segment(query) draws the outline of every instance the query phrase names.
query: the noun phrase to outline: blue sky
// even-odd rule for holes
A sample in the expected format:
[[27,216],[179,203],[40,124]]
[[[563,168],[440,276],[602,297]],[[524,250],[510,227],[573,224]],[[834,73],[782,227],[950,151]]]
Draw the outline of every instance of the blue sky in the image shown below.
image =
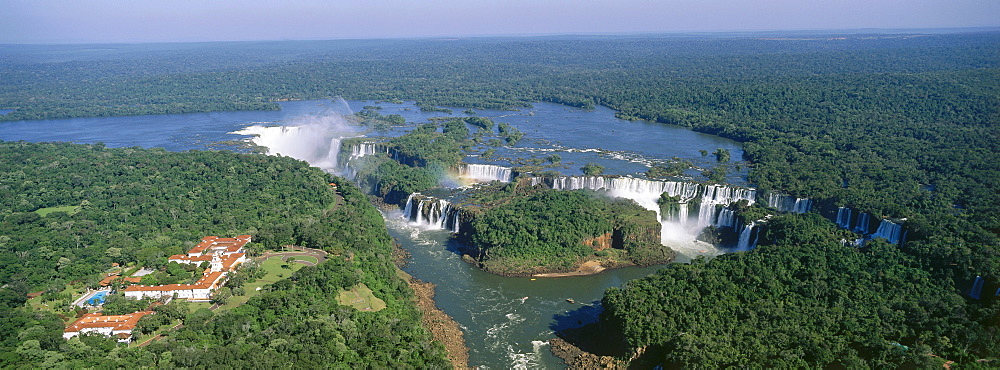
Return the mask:
[[407,1],[403,0],[301,1],[271,0],[0,0],[0,43],[65,43],[263,40],[381,38],[566,34],[571,33],[644,33],[710,31],[811,30],[886,28],[1000,27],[1000,0],[628,0],[606,1],[582,0],[453,0]]

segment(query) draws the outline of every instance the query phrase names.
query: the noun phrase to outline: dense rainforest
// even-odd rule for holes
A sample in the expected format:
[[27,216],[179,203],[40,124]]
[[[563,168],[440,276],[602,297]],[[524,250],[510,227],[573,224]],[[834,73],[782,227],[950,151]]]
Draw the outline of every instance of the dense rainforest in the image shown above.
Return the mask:
[[842,366],[847,368],[940,367],[947,360],[974,366],[979,359],[996,357],[1000,322],[996,305],[983,302],[969,303],[950,279],[937,277],[932,266],[881,240],[869,242],[863,249],[845,247],[836,241],[836,228],[817,215],[779,215],[770,223],[768,240],[779,240],[751,251],[724,255],[707,262],[701,258],[690,264],[674,264],[646,278],[630,281],[621,288],[609,288],[602,302],[601,332],[611,338],[606,348],[626,348],[634,352],[614,354],[651,366],[714,368],[757,364],[776,367],[809,367]]
[[[295,159],[223,152],[168,152],[157,149],[124,148],[114,149],[93,145],[0,142],[3,215],[0,225],[0,280],[5,282],[0,292],[0,367],[122,367],[155,366],[213,367],[246,364],[281,367],[292,363],[314,367],[364,363],[387,368],[448,366],[443,349],[423,327],[409,288],[393,264],[393,245],[382,219],[365,194],[342,179],[332,179],[341,185],[334,191],[328,174]],[[63,341],[61,334],[67,319],[59,311],[37,310],[25,306],[26,293],[38,291],[57,296],[73,280],[95,281],[112,262],[138,263],[152,268],[166,263],[166,256],[186,250],[206,235],[233,235],[254,234],[253,251],[294,243],[327,250],[332,258],[315,267],[304,267],[287,278],[271,283],[242,306],[219,313],[182,308],[156,309],[165,317],[180,319],[184,326],[146,347],[116,347],[111,339],[90,335]],[[334,304],[339,290],[362,282],[388,306],[379,312],[365,312]],[[72,211],[55,211],[42,216],[35,210],[68,205],[79,206]]]
[[[334,97],[381,100],[414,99],[429,110],[435,106],[516,109],[540,100],[582,107],[604,105],[617,110],[619,117],[680,125],[742,141],[755,187],[813,199],[819,212],[829,220],[840,205],[881,217],[906,218],[907,241],[896,248],[876,242],[859,249],[841,246],[831,224],[817,214],[773,216],[759,249],[672,268],[608,292],[601,324],[622,328],[616,337],[632,353],[645,351],[644,361],[700,367],[763,364],[795,366],[911,366],[940,357],[966,364],[1000,357],[996,299],[973,300],[966,295],[973,278],[984,275],[993,287],[1000,274],[1000,205],[997,125],[1000,113],[1000,32],[943,34],[845,34],[555,37],[504,39],[330,41],[100,46],[5,46],[0,54],[0,98],[1,120],[278,108],[276,100]],[[97,271],[78,260],[90,249],[79,247],[68,258],[52,251],[100,243],[106,260],[109,247],[132,247],[130,258],[154,261],[198,235],[184,235],[162,245],[144,236],[171,231],[173,218],[189,217],[183,205],[156,209],[164,222],[147,225],[126,199],[100,200],[107,213],[101,221],[65,223],[88,214],[91,193],[142,192],[135,187],[104,185],[96,192],[74,181],[86,171],[55,178],[27,175],[34,164],[12,157],[4,181],[4,229],[12,228],[4,245],[21,242],[23,250],[5,246],[2,276],[40,287],[58,271],[82,277]],[[207,211],[188,221],[220,235],[251,228]],[[294,221],[256,230],[265,240],[321,242],[298,236]],[[88,242],[72,233],[97,227],[125,229]],[[32,216],[31,210],[57,206],[79,206],[80,212]],[[18,239],[47,230],[61,242],[33,243]],[[169,200],[210,198],[205,191],[171,195]],[[141,171],[144,166],[126,163],[106,171]],[[218,173],[205,170],[186,184]],[[29,262],[11,268],[19,256]],[[18,345],[28,334],[3,345]],[[298,197],[285,196],[281,201],[300,202]],[[73,162],[69,156],[52,169]]]

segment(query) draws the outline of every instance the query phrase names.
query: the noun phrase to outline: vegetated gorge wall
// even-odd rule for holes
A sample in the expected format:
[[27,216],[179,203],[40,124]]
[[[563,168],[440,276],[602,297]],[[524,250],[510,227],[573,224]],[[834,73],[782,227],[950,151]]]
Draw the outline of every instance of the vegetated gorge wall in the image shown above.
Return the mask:
[[[810,199],[788,196],[773,192],[760,192],[751,188],[678,181],[662,181],[620,176],[559,176],[555,177],[530,177],[526,182],[533,186],[544,186],[558,190],[586,189],[604,192],[610,196],[632,199],[645,208],[656,211],[661,224],[679,226],[694,235],[708,226],[730,230],[738,236],[732,250],[741,251],[755,248],[767,220],[745,220],[737,216],[735,209],[738,205],[751,205],[759,201],[780,212],[805,213],[813,210],[813,203]],[[415,193],[409,195],[401,205],[403,216],[416,226],[431,229],[440,229],[458,233],[472,217],[463,217],[463,206],[432,196]],[[881,238],[895,245],[906,241],[902,222],[872,217],[866,213],[853,211],[849,208],[839,207],[833,220],[838,226],[859,233],[862,237],[852,241],[844,241],[845,245],[862,246],[868,239]],[[486,164],[462,164],[457,170],[459,176],[477,182],[512,182],[519,174],[511,168]],[[358,142],[349,145],[350,155],[339,157],[346,176],[352,178],[356,171],[350,168],[350,160],[380,153],[384,153],[397,160],[407,161],[390,148],[377,142]],[[663,194],[673,197],[672,203],[662,207],[657,201]]]

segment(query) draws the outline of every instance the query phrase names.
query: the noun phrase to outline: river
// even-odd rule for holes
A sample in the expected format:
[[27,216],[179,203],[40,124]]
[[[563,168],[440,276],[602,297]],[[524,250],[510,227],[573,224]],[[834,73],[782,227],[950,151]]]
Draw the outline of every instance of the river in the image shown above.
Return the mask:
[[[597,303],[606,289],[652,273],[663,266],[618,269],[591,276],[547,279],[505,278],[483,272],[461,261],[448,231],[418,228],[402,218],[399,212],[384,214],[389,231],[413,256],[405,270],[417,278],[437,285],[436,304],[458,322],[464,331],[470,351],[470,365],[488,368],[561,368],[561,361],[549,353],[547,340],[554,336],[554,330],[579,326],[596,319]],[[227,142],[247,140],[253,127],[262,130],[277,127],[318,127],[320,131],[293,135],[284,130],[283,136],[266,140],[261,135],[257,143],[277,151],[308,150],[282,154],[300,157],[332,171],[340,138],[362,135],[377,136],[396,136],[411,130],[415,125],[395,127],[385,132],[364,132],[345,123],[340,114],[360,111],[364,106],[377,105],[383,115],[400,114],[409,122],[424,123],[430,118],[450,115],[442,112],[422,112],[411,102],[396,104],[381,102],[313,100],[281,103],[281,111],[225,112],[7,122],[0,123],[0,140],[37,142],[58,141],[85,143],[101,142],[110,147],[161,147],[171,151],[200,150],[229,147]],[[662,162],[675,157],[692,162],[696,168],[685,173],[697,179],[701,170],[716,165],[714,156],[701,154],[720,148],[728,150],[734,161],[742,157],[741,145],[733,141],[662,124],[616,119],[612,110],[602,106],[590,111],[553,104],[541,103],[518,111],[478,110],[476,115],[507,123],[525,133],[525,138],[516,145],[497,149],[497,157],[522,158],[560,154],[562,166],[555,169],[566,175],[579,175],[582,164],[593,162],[604,166],[608,174],[640,176],[650,163]],[[678,261],[685,261],[696,255],[721,253],[717,249],[703,244],[681,246]],[[746,186],[746,166],[729,172],[727,182]],[[462,108],[452,108],[455,116],[464,116]],[[468,162],[485,163],[481,158],[469,157]]]

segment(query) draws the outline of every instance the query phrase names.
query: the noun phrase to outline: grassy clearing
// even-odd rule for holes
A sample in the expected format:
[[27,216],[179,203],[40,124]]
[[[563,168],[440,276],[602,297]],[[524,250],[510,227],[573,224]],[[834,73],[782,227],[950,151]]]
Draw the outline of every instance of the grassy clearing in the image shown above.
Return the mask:
[[[259,295],[258,289],[266,285],[271,284],[279,280],[290,277],[292,273],[305,266],[298,263],[293,263],[289,264],[281,260],[281,257],[272,257],[261,263],[261,268],[265,273],[264,277],[253,282],[244,284],[245,295],[241,296],[234,296],[230,298],[227,304],[220,306],[216,312],[227,310],[237,307],[245,303],[252,297]],[[291,268],[283,268],[286,264]]]
[[289,258],[294,258],[295,261],[311,262],[313,264],[318,264],[318,260],[316,257],[312,256],[294,256]]
[[346,291],[342,291],[337,298],[338,303],[342,305],[350,306],[360,311],[379,311],[385,308],[386,306],[385,302],[374,296],[370,288],[363,283],[361,283]]
[[[261,280],[266,280],[270,283],[292,276],[291,274],[304,266],[304,265],[293,263],[289,264],[281,260],[281,257],[274,256],[269,258],[261,264],[261,269],[265,271],[265,275]],[[289,266],[287,268],[283,266]],[[259,285],[263,286],[264,284]]]
[[211,303],[207,302],[189,302],[189,312],[193,312],[197,310],[202,308],[209,309],[212,305]]
[[47,216],[49,214],[56,212],[65,212],[72,215],[76,213],[80,210],[81,206],[59,206],[55,207],[51,207],[43,208],[33,211],[43,217]]

